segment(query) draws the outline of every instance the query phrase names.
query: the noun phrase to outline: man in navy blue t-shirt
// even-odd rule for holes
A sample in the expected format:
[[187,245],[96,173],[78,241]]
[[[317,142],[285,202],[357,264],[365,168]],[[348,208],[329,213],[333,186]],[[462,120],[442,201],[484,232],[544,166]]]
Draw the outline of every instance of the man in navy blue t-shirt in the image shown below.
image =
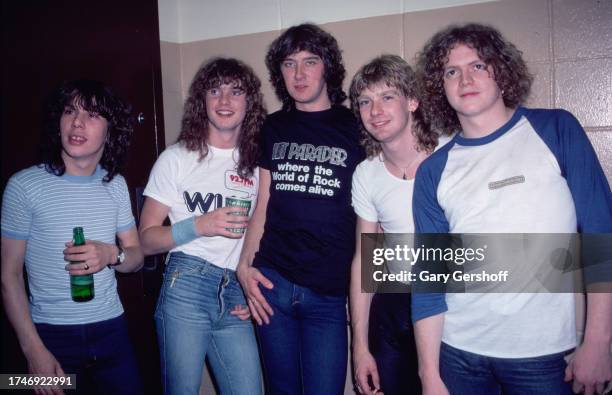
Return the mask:
[[353,114],[340,104],[347,98],[341,87],[345,72],[337,42],[330,34],[309,23],[290,28],[272,43],[266,57],[266,63],[277,95],[284,107],[268,117],[263,127],[263,153],[260,163],[260,193],[254,213],[249,225],[237,273],[247,295],[249,306],[257,323],[269,393],[343,394],[347,363],[347,337],[346,296],[348,291],[350,264],[354,247],[355,215],[351,206],[351,178],[356,165],[364,158],[359,143],[359,129]]

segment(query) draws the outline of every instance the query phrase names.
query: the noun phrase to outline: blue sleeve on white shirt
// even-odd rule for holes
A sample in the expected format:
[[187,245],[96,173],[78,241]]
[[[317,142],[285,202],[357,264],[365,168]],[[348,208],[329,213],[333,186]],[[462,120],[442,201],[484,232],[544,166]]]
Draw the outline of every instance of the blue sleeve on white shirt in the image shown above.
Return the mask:
[[440,206],[437,199],[437,190],[448,156],[448,152],[453,143],[449,143],[423,162],[417,171],[415,179],[413,198],[413,214],[416,233],[449,233],[449,224],[443,210]]
[[535,110],[526,110],[526,116],[540,137],[555,156],[572,195],[576,212],[578,231],[583,234],[582,239],[582,261],[584,269],[584,276],[586,284],[607,281],[612,281],[612,247],[609,234],[612,230],[612,194],[605,175],[594,150],[584,130],[576,118],[570,113],[564,110]]
[[556,158],[560,167],[562,175],[566,180],[574,201],[579,233],[601,233],[612,232],[612,194],[605,175],[594,150],[580,123],[572,114],[564,110],[546,110],[526,109],[526,116],[536,132],[549,148]]
[[[449,233],[449,224],[444,213],[437,200],[437,190],[448,156],[449,149],[454,145],[451,141],[422,163],[417,172],[415,179],[413,198],[413,214],[416,233]],[[411,313],[413,322],[447,311],[447,306],[444,293],[425,293],[413,292]]]

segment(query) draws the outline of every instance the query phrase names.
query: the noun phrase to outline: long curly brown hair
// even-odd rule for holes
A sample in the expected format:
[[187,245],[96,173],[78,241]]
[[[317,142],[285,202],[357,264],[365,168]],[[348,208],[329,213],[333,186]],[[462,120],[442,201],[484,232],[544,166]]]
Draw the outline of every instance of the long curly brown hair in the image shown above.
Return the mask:
[[213,58],[201,66],[193,79],[184,108],[181,131],[177,141],[185,146],[189,151],[199,151],[201,160],[205,158],[208,153],[209,121],[205,105],[207,91],[213,88],[217,88],[224,84],[234,84],[245,91],[247,104],[245,117],[242,123],[237,143],[239,158],[237,165],[237,172],[244,177],[248,177],[252,175],[261,151],[260,138],[260,131],[267,112],[263,103],[263,97],[260,89],[261,85],[260,81],[251,68],[244,63],[234,58]]
[[347,96],[341,87],[346,74],[342,59],[341,51],[335,38],[329,33],[312,23],[306,23],[291,27],[272,42],[265,58],[265,62],[269,72],[271,82],[278,98],[282,103],[282,109],[287,110],[292,108],[295,102],[288,92],[282,75],[281,64],[288,56],[300,51],[307,51],[317,55],[322,59],[324,66],[324,76],[327,86],[327,93],[332,105],[341,105]]
[[[349,91],[349,96],[351,108],[357,118],[360,119],[359,103],[359,97],[365,89],[382,83],[390,87],[398,89],[404,97],[419,100],[420,94],[416,74],[403,58],[399,56],[386,54],[378,57],[361,67],[354,76]],[[413,113],[413,126],[412,131],[417,140],[417,150],[424,150],[432,153],[438,142],[438,136],[430,128],[425,120],[420,104]],[[381,143],[371,136],[361,121],[361,138],[360,142],[369,158],[376,156],[382,151]]]
[[46,104],[47,108],[42,133],[41,150],[42,164],[49,173],[59,176],[65,174],[65,165],[61,155],[63,149],[60,134],[60,119],[67,105],[78,106],[87,111],[98,114],[108,121],[107,136],[99,164],[107,172],[103,179],[104,182],[109,182],[123,169],[133,132],[133,118],[131,114],[131,107],[114,93],[111,89],[100,81],[82,79],[64,82],[47,100]]
[[417,56],[417,72],[422,83],[422,103],[426,117],[431,120],[432,126],[444,133],[449,134],[460,130],[461,126],[455,110],[449,104],[445,94],[443,77],[446,64],[451,50],[461,43],[476,50],[480,59],[488,66],[492,67],[495,81],[502,92],[505,106],[509,108],[514,108],[523,103],[529,95],[533,79],[522,57],[522,52],[502,36],[500,32],[490,26],[472,23],[462,26],[452,25],[437,33],[427,42],[423,49]]

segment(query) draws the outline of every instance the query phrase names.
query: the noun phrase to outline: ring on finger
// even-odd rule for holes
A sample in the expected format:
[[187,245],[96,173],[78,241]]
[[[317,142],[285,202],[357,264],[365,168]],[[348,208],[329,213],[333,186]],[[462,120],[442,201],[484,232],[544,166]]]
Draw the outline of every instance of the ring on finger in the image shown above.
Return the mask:
[[85,270],[89,270],[89,267],[87,263],[86,263],[84,268]]

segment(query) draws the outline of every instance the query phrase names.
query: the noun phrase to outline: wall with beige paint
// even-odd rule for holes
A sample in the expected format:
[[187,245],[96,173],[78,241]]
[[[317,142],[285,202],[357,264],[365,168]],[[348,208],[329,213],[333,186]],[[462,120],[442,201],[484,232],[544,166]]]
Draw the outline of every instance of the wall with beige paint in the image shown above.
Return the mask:
[[[346,84],[360,65],[380,53],[392,53],[401,55],[411,63],[416,52],[433,33],[448,24],[474,21],[487,23],[495,26],[522,50],[531,70],[535,75],[535,83],[528,105],[547,108],[558,107],[564,108],[575,114],[585,127],[604,165],[608,178],[612,180],[612,2],[592,0],[504,0],[490,2],[327,23],[321,25],[337,37],[343,51],[348,76]],[[279,30],[270,31],[180,43],[161,41],[166,143],[172,143],[178,135],[183,100],[196,69],[207,59],[214,56],[232,56],[240,58],[252,66],[263,82],[263,90],[269,111],[278,110],[279,104],[268,81],[263,57],[270,42],[279,34]],[[202,24],[206,24],[206,13],[199,16]],[[229,17],[234,24],[240,21],[236,18]],[[389,6],[384,10],[402,9]]]
[[[224,14],[220,11],[195,13],[193,8],[170,15],[180,28],[181,23],[220,23],[218,18],[230,18],[232,23],[240,25],[243,17],[244,22],[233,36],[197,40],[198,35],[215,37],[215,32],[192,29],[183,29],[161,43],[166,140],[167,144],[173,143],[178,135],[183,101],[192,78],[200,64],[212,56],[231,56],[239,58],[251,65],[262,80],[265,99],[270,113],[280,107],[267,80],[264,57],[268,45],[290,21],[296,23],[310,20],[319,23],[336,37],[343,51],[347,74],[346,86],[357,68],[370,59],[382,53],[399,54],[412,63],[414,55],[431,35],[449,23],[480,22],[495,26],[521,49],[535,78],[532,94],[527,104],[533,107],[564,108],[575,114],[585,128],[600,158],[608,179],[612,182],[612,0],[505,0],[447,7],[454,2],[446,0],[444,8],[416,11],[424,3],[407,0],[384,0],[379,8],[373,9],[360,1],[359,12],[349,12],[347,5],[354,3],[347,0],[320,0],[296,3],[286,0],[261,0],[263,9],[275,14],[266,18],[263,12],[235,16]],[[327,21],[319,11],[324,4],[334,9]],[[342,2],[346,10],[346,18],[342,18]]]

